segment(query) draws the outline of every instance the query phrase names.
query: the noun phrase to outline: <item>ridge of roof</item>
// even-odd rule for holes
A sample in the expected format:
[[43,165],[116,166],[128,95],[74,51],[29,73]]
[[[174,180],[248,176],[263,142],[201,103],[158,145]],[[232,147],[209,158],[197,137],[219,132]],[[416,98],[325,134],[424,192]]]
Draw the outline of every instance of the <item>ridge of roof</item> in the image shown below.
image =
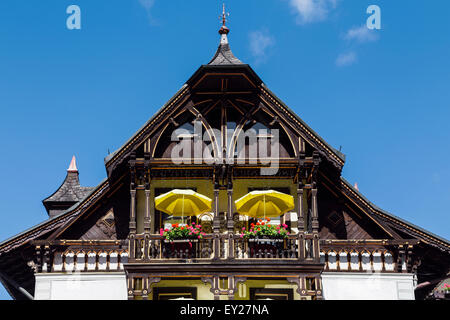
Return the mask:
[[160,113],[178,97],[182,94],[187,87],[187,83],[185,83],[165,104],[156,111],[150,119],[146,121],[144,125],[135,132],[123,145],[110,154],[104,158],[104,161],[105,165],[108,165],[122,149],[123,149],[141,133]]
[[341,176],[341,181],[351,190],[356,194],[371,207],[374,211],[378,213],[389,217],[390,218],[407,225],[411,228],[416,229],[416,230],[425,234],[432,238],[434,238],[446,244],[450,248],[450,241],[429,231],[422,228],[414,224],[395,215],[379,207],[366,198],[361,192],[352,186],[350,182],[348,182],[345,178]]
[[305,121],[298,116],[296,112],[295,112],[290,108],[274,93],[269,89],[265,83],[260,84],[264,89],[266,91],[281,105],[297,119],[302,125],[303,126],[322,143],[344,163],[346,159],[346,155],[333,147],[328,143],[315,131],[308,125],[307,125]]
[[107,177],[105,179],[100,182],[96,187],[93,187],[91,191],[84,196],[85,197],[73,205],[69,208],[59,214],[52,217],[17,234],[6,239],[0,243],[0,256],[3,252],[4,254],[3,249],[10,243],[19,238],[23,237],[28,234],[44,226],[49,225],[55,223],[64,218],[69,217],[71,213],[77,212],[84,203],[96,193],[101,190],[108,181]]

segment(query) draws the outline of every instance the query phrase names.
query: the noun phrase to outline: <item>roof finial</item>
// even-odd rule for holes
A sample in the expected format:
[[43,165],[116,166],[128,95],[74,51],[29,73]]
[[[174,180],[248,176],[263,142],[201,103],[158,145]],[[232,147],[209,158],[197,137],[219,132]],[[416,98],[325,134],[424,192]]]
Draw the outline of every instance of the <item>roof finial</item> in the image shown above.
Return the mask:
[[76,160],[75,155],[74,155],[70,163],[70,165],[68,169],[66,170],[69,172],[78,172],[78,170],[76,164]]
[[228,34],[230,30],[226,27],[226,23],[227,21],[226,17],[229,16],[229,13],[226,12],[225,7],[225,3],[223,3],[223,11],[221,16],[220,17],[222,20],[222,26],[220,30],[219,29],[219,34]]

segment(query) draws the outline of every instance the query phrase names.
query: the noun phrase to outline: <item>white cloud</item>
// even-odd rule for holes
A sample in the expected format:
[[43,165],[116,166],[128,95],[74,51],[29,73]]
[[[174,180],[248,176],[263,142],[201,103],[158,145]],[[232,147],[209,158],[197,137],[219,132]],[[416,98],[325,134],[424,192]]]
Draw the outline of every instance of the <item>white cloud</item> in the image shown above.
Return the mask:
[[153,7],[155,0],[139,0],[139,2],[142,6],[143,7],[149,12],[152,7]]
[[256,58],[256,62],[261,62],[266,59],[267,53],[267,49],[272,46],[273,46],[275,42],[274,38],[270,35],[268,31],[265,30],[261,31],[256,31],[250,32],[249,37],[250,42],[249,42],[251,54]]
[[378,36],[376,33],[376,31],[368,29],[366,25],[362,25],[361,27],[354,27],[347,31],[347,32],[344,37],[347,40],[354,40],[360,43],[366,42],[370,42],[378,40]]
[[357,60],[357,56],[355,52],[348,52],[339,55],[336,60],[336,65],[340,67],[347,66],[348,66],[356,62]]
[[155,0],[138,0],[140,4],[145,10],[149,19],[150,23],[153,24],[154,24],[155,21],[154,20],[152,17],[151,13],[151,9],[152,9],[155,3]]
[[298,16],[297,22],[300,24],[304,24],[313,22],[322,21],[326,19],[328,15],[329,11],[335,8],[338,0],[289,0],[290,5],[294,8]]

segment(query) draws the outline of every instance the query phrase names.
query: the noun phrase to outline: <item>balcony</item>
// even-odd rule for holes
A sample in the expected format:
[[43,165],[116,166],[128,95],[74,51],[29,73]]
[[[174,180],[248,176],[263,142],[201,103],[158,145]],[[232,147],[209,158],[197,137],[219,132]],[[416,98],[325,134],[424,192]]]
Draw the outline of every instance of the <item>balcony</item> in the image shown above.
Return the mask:
[[272,264],[282,264],[317,263],[318,260],[313,259],[314,253],[313,236],[309,234],[303,235],[291,235],[285,239],[244,239],[237,235],[221,234],[207,234],[201,239],[169,242],[159,235],[136,235],[135,240],[55,240],[51,241],[41,240],[34,241],[36,251],[35,256],[36,272],[83,272],[116,271],[124,270],[124,264],[130,263],[137,264],[160,264],[169,263],[192,264],[199,263],[226,264],[231,262],[251,263],[257,261],[266,262]]
[[231,260],[235,261],[254,260],[271,260],[280,263],[284,263],[288,261],[300,263],[299,261],[309,263],[314,261],[314,238],[312,234],[298,235],[290,235],[284,239],[244,239],[235,234],[207,234],[202,239],[194,240],[176,240],[172,243],[164,239],[164,237],[157,235],[146,235],[141,234],[136,236],[130,243],[130,263],[148,263],[179,262],[198,263],[202,262],[225,263]]

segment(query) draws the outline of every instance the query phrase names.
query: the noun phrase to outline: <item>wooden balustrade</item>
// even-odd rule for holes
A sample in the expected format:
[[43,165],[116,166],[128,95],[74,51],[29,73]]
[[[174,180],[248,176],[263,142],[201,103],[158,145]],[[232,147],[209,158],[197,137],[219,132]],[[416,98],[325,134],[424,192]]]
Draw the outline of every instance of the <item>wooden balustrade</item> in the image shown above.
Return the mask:
[[[148,260],[180,259],[213,259],[213,235],[206,235],[203,239],[181,240],[176,240],[172,242],[167,241],[163,237],[156,235],[151,235],[146,237],[143,235],[137,235],[135,239],[135,253],[133,257],[135,261]],[[147,250],[147,255],[145,251],[145,250]]]
[[298,240],[295,235],[285,239],[245,239],[235,236],[234,241],[235,259],[298,259],[298,246],[297,242]]
[[[321,240],[320,245],[320,262],[325,264],[324,271],[372,272],[409,272],[406,261],[411,256],[411,248],[419,242],[416,240],[339,240]],[[402,248],[410,248],[405,252],[408,254],[401,254]]]
[[72,240],[57,240],[49,242],[41,241],[35,241],[36,249],[36,260],[38,263],[38,272],[90,272],[113,271],[120,271],[124,269],[123,265],[128,262],[128,248],[127,241],[116,240],[108,241],[94,241]]
[[[313,235],[306,234],[301,237],[297,235],[291,235],[284,239],[245,239],[236,234],[231,235],[227,234],[220,234],[218,237],[213,234],[206,234],[203,239],[187,240],[176,240],[173,242],[166,241],[162,236],[156,235],[148,235],[146,236],[142,234],[135,237],[133,247],[135,251],[130,256],[130,262],[142,262],[159,260],[184,259],[208,260],[251,259],[292,259],[303,260],[311,262],[318,262],[319,258],[314,259],[314,246],[318,245],[317,240],[315,243]],[[144,250],[148,250],[147,254]]]
[[[122,271],[125,263],[148,263],[189,260],[193,262],[209,261],[217,263],[226,263],[231,260],[271,259],[275,262],[283,263],[288,260],[295,260],[302,264],[313,263],[324,263],[324,271],[394,272],[407,272],[406,263],[410,253],[399,254],[400,249],[407,245],[411,245],[411,240],[407,244],[398,243],[394,240],[374,240],[361,242],[357,240],[323,240],[319,242],[315,235],[306,233],[291,235],[284,239],[245,239],[236,234],[207,234],[201,239],[190,240],[167,241],[159,235],[140,234],[129,240],[91,241],[76,240],[34,241],[36,248],[36,258],[37,272],[87,272]],[[314,256],[320,242],[320,256]]]
[[324,271],[357,271],[359,272],[364,271],[394,272],[396,264],[393,253],[387,250],[376,250],[372,252],[366,250],[358,251],[350,248],[347,250],[341,251],[331,250],[327,251],[321,250],[320,255],[320,261],[325,264]]

